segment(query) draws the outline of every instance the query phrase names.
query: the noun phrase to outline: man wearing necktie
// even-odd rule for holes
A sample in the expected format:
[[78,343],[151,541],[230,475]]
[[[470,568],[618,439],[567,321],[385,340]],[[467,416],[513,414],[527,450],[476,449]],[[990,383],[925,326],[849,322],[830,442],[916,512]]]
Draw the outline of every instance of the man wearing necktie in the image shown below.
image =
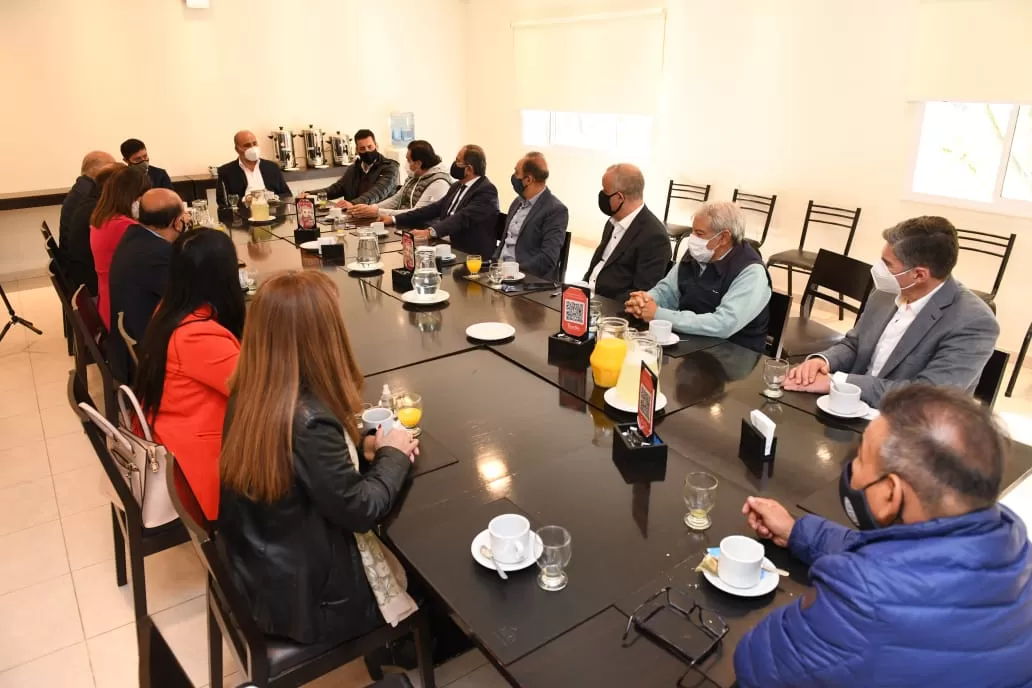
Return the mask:
[[393,217],[380,217],[386,225],[394,224],[401,229],[412,229],[415,237],[448,238],[455,248],[466,253],[492,256],[495,252],[496,240],[496,228],[499,218],[499,206],[497,189],[486,176],[486,157],[482,148],[475,145],[467,145],[460,149],[450,170],[451,176],[457,180],[442,199],[433,203]]

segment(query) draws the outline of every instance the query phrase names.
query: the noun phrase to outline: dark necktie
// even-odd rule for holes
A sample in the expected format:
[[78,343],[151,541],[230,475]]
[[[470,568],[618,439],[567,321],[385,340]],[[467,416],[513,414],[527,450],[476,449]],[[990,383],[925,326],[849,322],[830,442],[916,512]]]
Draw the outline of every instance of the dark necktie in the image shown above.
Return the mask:
[[457,192],[454,200],[448,211],[448,216],[454,214],[458,207],[462,197],[464,193],[468,187],[464,184],[462,184]]

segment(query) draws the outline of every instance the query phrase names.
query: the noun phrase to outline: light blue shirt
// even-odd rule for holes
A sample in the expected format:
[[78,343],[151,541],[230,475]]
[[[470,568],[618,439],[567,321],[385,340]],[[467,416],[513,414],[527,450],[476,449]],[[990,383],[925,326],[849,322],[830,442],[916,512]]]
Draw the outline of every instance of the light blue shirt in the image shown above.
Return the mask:
[[523,200],[521,204],[514,214],[505,237],[500,257],[502,261],[516,261],[515,248],[524,223],[531,209],[541,195],[541,191],[529,200]]
[[657,303],[655,319],[670,321],[675,331],[681,334],[709,336],[726,339],[738,332],[760,314],[769,301],[771,292],[765,269],[762,264],[753,264],[746,267],[733,281],[714,312],[702,314],[678,310],[680,295],[678,284],[679,263],[674,266],[660,283],[648,293]]

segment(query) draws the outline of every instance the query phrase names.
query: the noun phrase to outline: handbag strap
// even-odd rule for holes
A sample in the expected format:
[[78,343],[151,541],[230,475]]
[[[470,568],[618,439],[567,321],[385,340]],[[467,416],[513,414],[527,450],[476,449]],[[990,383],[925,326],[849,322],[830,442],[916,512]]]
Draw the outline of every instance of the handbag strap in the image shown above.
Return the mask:
[[131,453],[133,449],[132,445],[119,429],[117,428],[93,407],[85,402],[80,402],[78,405],[86,414],[94,424],[98,426],[105,435],[116,442],[122,447],[124,451]]
[[[128,428],[133,428],[132,418],[134,414],[139,425],[144,438],[150,442],[154,442],[150,428],[140,404],[135,394],[129,386],[121,385],[118,389],[118,400],[123,424]],[[127,400],[133,411],[132,415],[129,411],[126,406]]]

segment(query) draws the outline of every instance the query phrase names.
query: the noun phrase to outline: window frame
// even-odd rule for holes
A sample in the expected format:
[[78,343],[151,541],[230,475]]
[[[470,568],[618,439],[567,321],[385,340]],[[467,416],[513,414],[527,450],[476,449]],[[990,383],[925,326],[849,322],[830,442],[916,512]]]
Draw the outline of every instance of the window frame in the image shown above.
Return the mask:
[[1032,107],[1032,103],[1024,102],[1002,102],[998,104],[1014,106],[1004,136],[1001,155],[998,163],[992,198],[989,202],[913,191],[914,179],[916,173],[926,106],[930,102],[979,103],[984,101],[946,100],[934,100],[932,101],[911,101],[910,142],[908,162],[904,181],[903,200],[908,202],[951,207],[978,212],[1026,218],[1032,218],[1032,201],[1004,198],[1002,193],[1020,113],[1022,107]]
[[[620,148],[620,128],[621,118],[636,118],[647,120],[649,145],[645,147],[645,159],[640,159],[632,162],[648,163],[651,159],[655,121],[655,116],[645,114],[612,112],[584,112],[545,110],[537,108],[520,108],[520,142],[523,147],[540,147],[573,154],[595,155],[602,154],[618,154],[625,155],[629,152]],[[557,114],[568,114],[580,116],[593,115],[613,118],[613,147],[595,147],[574,145],[567,143],[555,143]],[[547,137],[547,142],[543,144],[528,144],[524,138],[524,112],[543,112],[548,114]],[[640,155],[641,148],[635,149]]]

